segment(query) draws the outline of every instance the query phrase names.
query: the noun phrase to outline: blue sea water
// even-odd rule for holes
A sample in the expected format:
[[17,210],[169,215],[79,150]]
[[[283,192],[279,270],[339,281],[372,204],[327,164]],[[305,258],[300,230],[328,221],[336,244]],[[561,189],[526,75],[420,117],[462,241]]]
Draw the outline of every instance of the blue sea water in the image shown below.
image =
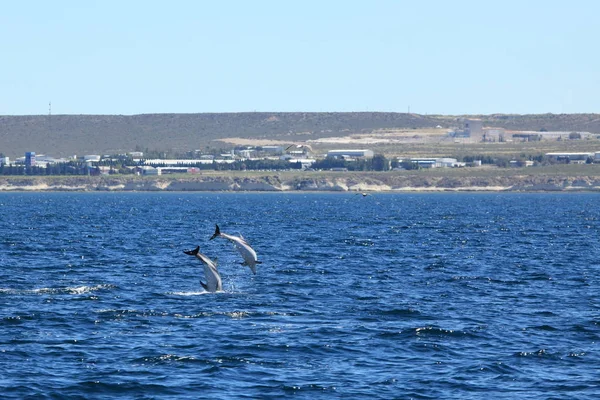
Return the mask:
[[[375,194],[365,197],[352,194],[100,193],[1,193],[0,204],[0,399],[84,399],[122,398],[141,399],[277,399],[281,398],[426,399],[457,398],[466,399],[594,399],[600,397],[600,194]],[[207,257],[217,258],[225,291],[204,294],[199,282],[204,272],[198,260],[181,252],[198,246]],[[217,222],[224,233],[244,236],[254,247],[262,263],[254,276],[230,243],[220,238],[209,241]]]

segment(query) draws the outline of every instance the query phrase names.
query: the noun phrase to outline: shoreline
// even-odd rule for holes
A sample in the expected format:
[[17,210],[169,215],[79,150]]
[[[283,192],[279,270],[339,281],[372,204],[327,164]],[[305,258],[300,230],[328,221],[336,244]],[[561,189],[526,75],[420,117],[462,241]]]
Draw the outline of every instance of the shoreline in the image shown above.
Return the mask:
[[175,175],[154,177],[134,176],[6,176],[0,177],[0,192],[199,192],[329,192],[370,193],[385,192],[389,193],[448,192],[600,192],[600,174],[575,175],[551,173],[525,173],[525,171],[499,171],[483,173],[476,171],[440,173],[436,171],[423,173],[367,172],[343,172],[339,173],[327,172],[304,173],[294,172],[213,173],[194,175]]

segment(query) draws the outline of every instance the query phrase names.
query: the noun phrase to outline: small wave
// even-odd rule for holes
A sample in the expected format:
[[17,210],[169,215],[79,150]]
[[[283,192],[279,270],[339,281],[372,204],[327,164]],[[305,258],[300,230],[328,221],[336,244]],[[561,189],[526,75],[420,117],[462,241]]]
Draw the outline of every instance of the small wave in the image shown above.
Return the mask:
[[457,337],[458,338],[468,337],[477,335],[476,331],[470,330],[462,330],[446,329],[438,327],[432,326],[427,326],[423,327],[414,328],[413,331],[414,335],[419,336]]
[[227,312],[224,314],[234,319],[241,319],[250,316],[250,313],[249,313],[245,311],[235,311],[231,312]]
[[545,359],[556,360],[570,359],[584,357],[588,354],[584,351],[572,351],[565,354],[548,351],[547,349],[538,349],[540,350],[530,352],[526,351],[515,353],[514,356],[520,358],[527,358],[531,357]]
[[18,325],[24,322],[25,321],[30,321],[35,320],[39,317],[38,316],[34,314],[30,314],[32,315],[16,315],[6,316],[4,317],[0,320],[2,325]]
[[[203,312],[192,314],[171,313],[162,311],[152,310],[124,309],[103,309],[95,311],[102,319],[115,320],[121,320],[127,318],[137,318],[141,317],[145,318],[152,317],[171,317],[179,319],[194,319],[216,317],[220,316],[228,317],[232,319],[240,319],[249,317],[255,315],[262,315],[262,313],[254,313],[246,311],[234,311],[212,312]],[[264,315],[268,315],[266,312]],[[200,293],[204,294],[205,292]]]
[[130,318],[138,318],[161,317],[167,317],[171,315],[169,313],[155,310],[147,310],[125,309],[104,309],[96,311],[96,312],[101,320],[122,320]]
[[425,267],[425,270],[430,271],[435,270],[442,269],[446,268],[446,265],[444,261],[442,260],[437,260]]
[[173,354],[162,354],[162,355],[147,357],[142,357],[134,361],[137,364],[154,364],[177,363],[190,363],[199,362],[206,363],[206,361],[198,359],[192,356],[180,356]]
[[396,309],[382,310],[379,312],[381,315],[388,316],[400,316],[417,315],[421,315],[421,312],[412,308],[398,308],[400,309]]
[[430,326],[414,328],[414,333],[419,336],[426,335],[433,335],[438,336],[438,335],[442,336],[449,335],[453,336],[459,334],[463,332],[450,329],[446,329]]
[[470,276],[466,275],[460,276],[456,275],[458,276],[452,276],[451,280],[458,281],[483,281],[490,282],[493,280],[489,277],[481,276]]
[[228,290],[223,290],[215,292],[209,292],[204,290],[198,291],[180,291],[168,292],[164,293],[165,295],[172,296],[185,296],[183,297],[190,296],[206,295],[217,294],[235,294],[239,293],[234,291],[230,288],[226,289]]
[[108,290],[112,289],[116,287],[115,285],[107,284],[101,284],[93,286],[62,287],[54,287],[31,289],[22,289],[0,288],[0,293],[13,294],[68,294],[79,295],[104,290]]
[[345,238],[344,243],[355,246],[359,246],[364,247],[374,246],[374,241],[370,239],[361,239],[349,238],[351,239],[346,239]]
[[265,312],[234,311],[225,311],[221,312],[204,312],[188,315],[177,313],[172,316],[179,318],[191,319],[200,318],[212,317],[217,316],[223,316],[228,317],[232,319],[241,319],[251,317],[258,317],[265,316],[269,317],[274,316],[282,316],[286,317],[295,316],[301,315],[296,313],[278,312],[271,311]]
[[337,392],[337,387],[332,385],[310,384],[306,384],[304,385],[292,385],[294,386],[284,385],[282,388],[285,392],[290,393],[296,393],[302,391],[306,391],[329,392]]
[[425,327],[420,327],[396,331],[389,331],[378,333],[377,336],[381,338],[388,339],[402,337],[433,337],[466,338],[479,336],[476,330],[481,330],[481,328],[476,328],[473,330],[458,330],[448,329],[432,326],[423,326]]
[[175,314],[175,317],[180,318],[202,318],[216,316],[225,316],[229,317],[233,319],[240,319],[245,318],[251,316],[251,313],[244,311],[232,311],[228,312],[204,312],[192,315]]
[[540,349],[538,350],[529,352],[525,351],[516,353],[515,356],[520,357],[530,357],[551,358],[561,358],[557,354],[549,352],[545,349]]
[[84,294],[88,293],[107,289],[106,290],[114,288],[114,286],[113,285],[105,284],[99,284],[101,285],[91,286],[68,287],[64,289],[65,292],[71,294]]
[[532,273],[521,277],[522,280],[529,281],[546,281],[551,280],[553,279],[551,275],[547,273],[539,272],[541,273]]
[[537,311],[533,313],[533,314],[540,317],[544,317],[548,318],[553,317],[558,317],[559,315],[553,312],[549,311]]
[[211,294],[211,292],[203,291],[199,292],[195,291],[193,292],[170,292],[166,293],[169,295],[180,296],[193,296],[202,295]]
[[535,326],[529,327],[526,329],[532,330],[551,331],[556,331],[560,330],[550,325],[538,325],[540,326]]
[[494,373],[501,375],[515,375],[521,373],[519,369],[502,362],[497,362],[487,365],[481,367],[481,370]]

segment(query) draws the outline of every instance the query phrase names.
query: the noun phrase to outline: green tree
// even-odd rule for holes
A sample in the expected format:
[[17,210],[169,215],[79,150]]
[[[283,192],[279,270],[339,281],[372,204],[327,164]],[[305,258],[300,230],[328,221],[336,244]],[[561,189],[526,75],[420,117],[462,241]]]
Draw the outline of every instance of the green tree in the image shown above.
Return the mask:
[[404,160],[400,163],[400,167],[406,170],[416,170],[420,168],[418,164],[409,160]]
[[375,154],[373,158],[372,159],[372,167],[374,171],[388,171],[390,166],[390,164],[387,158],[382,154]]

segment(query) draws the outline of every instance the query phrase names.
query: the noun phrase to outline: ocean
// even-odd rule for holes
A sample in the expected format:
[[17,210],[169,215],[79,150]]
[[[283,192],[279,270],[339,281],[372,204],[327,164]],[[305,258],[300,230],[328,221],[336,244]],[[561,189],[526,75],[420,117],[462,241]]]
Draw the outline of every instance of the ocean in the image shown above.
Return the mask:
[[[600,193],[497,193],[373,194],[365,197],[348,193],[0,193],[0,399],[277,399],[291,397],[298,399],[336,398],[353,399],[597,399],[600,395]],[[200,284],[204,272],[199,260],[182,252],[197,247],[211,259],[217,259],[224,292],[205,293]],[[217,223],[223,233],[241,235],[251,243],[261,261],[254,276],[230,242],[220,238],[209,241]]]

